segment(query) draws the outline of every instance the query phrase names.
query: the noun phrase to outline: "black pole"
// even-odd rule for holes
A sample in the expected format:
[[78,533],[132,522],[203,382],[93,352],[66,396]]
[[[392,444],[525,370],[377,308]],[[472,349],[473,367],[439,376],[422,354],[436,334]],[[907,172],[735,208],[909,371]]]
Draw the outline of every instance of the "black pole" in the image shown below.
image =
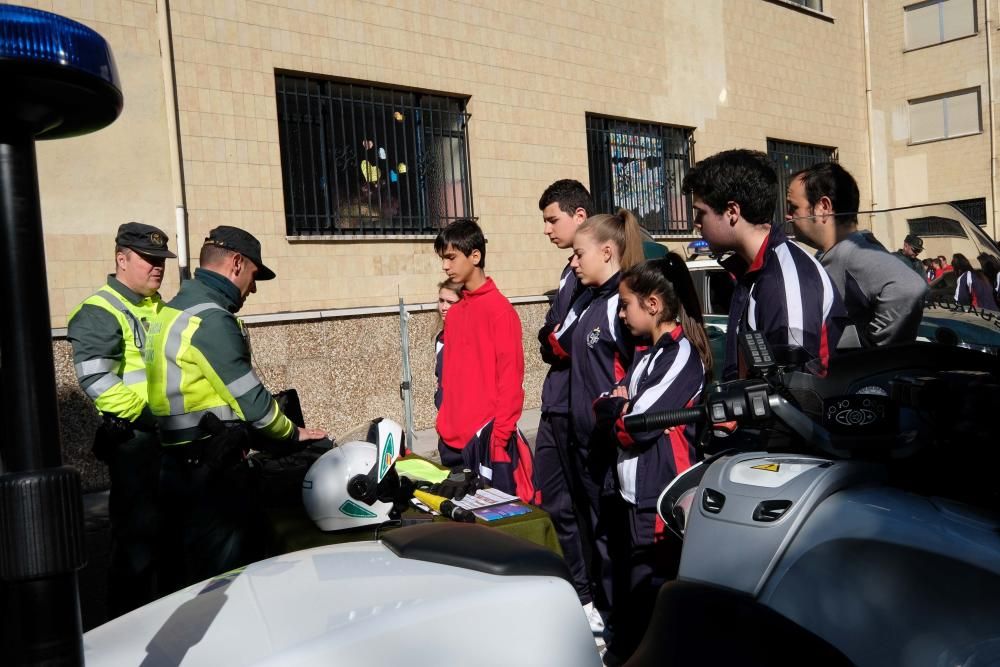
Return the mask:
[[0,124],[0,305],[0,383],[5,414],[0,481],[0,600],[2,604],[0,663],[15,665],[83,665],[82,629],[76,571],[86,563],[80,477],[75,469],[62,466],[43,239],[33,132],[15,123]]
[[18,133],[9,127],[0,129],[0,303],[5,304],[0,323],[0,348],[2,352],[3,406],[13,418],[5,421],[4,468],[10,472],[61,466],[61,456],[58,421],[55,417],[56,395],[50,321],[34,139],[28,130]]

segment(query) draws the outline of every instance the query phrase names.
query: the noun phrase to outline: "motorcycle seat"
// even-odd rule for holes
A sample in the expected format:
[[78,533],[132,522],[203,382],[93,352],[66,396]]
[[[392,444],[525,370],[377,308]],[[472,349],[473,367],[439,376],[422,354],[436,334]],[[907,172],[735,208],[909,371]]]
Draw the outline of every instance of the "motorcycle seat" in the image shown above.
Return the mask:
[[528,541],[482,525],[449,522],[409,526],[385,532],[381,541],[387,548],[399,557],[452,566],[500,576],[544,576],[561,578],[572,583],[571,576],[564,560],[552,551]]

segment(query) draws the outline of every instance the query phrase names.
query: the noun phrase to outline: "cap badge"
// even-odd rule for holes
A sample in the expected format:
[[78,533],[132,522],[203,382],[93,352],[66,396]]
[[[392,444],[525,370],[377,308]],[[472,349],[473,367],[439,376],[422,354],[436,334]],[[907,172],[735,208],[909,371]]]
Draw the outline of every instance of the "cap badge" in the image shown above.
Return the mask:
[[151,232],[149,236],[150,241],[154,246],[161,247],[165,245],[165,240],[163,236],[157,232]]

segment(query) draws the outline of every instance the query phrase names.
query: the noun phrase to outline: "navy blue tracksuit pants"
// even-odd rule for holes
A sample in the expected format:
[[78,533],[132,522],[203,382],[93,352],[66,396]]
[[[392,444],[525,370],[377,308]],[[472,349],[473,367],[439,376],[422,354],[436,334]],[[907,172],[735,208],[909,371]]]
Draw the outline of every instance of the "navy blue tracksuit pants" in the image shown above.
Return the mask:
[[541,507],[550,517],[572,577],[574,586],[582,604],[587,604],[593,600],[588,571],[589,558],[585,556],[584,544],[574,500],[573,481],[570,476],[581,466],[573,463],[572,458],[577,454],[570,449],[570,423],[568,414],[543,412],[538,427],[535,441],[534,470],[535,487],[541,493]]
[[641,508],[626,502],[619,497],[614,511],[614,530],[611,536],[611,553],[615,570],[614,589],[615,604],[610,621],[615,628],[609,649],[616,659],[624,661],[635,651],[647,628],[660,587],[665,583],[676,578],[680,560],[682,542],[666,529],[652,507]]

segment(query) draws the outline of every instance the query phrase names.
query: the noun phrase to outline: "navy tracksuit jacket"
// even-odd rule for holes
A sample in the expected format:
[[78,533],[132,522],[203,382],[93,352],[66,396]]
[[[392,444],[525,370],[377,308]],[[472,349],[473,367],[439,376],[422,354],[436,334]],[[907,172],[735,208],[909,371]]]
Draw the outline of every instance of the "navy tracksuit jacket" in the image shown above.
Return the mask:
[[841,297],[824,268],[814,258],[790,241],[780,227],[774,225],[753,263],[748,267],[737,255],[725,260],[722,265],[736,277],[736,285],[730,306],[723,380],[729,380],[744,376],[738,354],[738,335],[746,331],[761,331],[771,345],[787,345],[803,347],[813,361],[812,369],[819,374],[824,373],[847,322],[847,315]]
[[[699,400],[704,385],[705,370],[697,350],[683,334],[683,330],[679,325],[675,330],[660,337],[656,344],[638,356],[621,385],[628,389],[629,399],[608,396],[598,399],[594,408],[600,422],[609,424],[618,448],[616,477],[619,490],[625,502],[644,510],[654,509],[659,495],[669,482],[691,465],[696,457],[693,447],[695,428],[691,426],[637,433],[630,433],[624,429],[623,416],[690,407]],[[623,415],[622,409],[627,399],[629,406]]]
[[573,304],[560,329],[550,336],[554,349],[571,360],[570,389],[570,411],[573,433],[580,446],[587,447],[596,425],[592,402],[623,379],[634,355],[635,341],[618,315],[619,305],[618,288],[621,274],[617,273],[600,286],[588,288]]

